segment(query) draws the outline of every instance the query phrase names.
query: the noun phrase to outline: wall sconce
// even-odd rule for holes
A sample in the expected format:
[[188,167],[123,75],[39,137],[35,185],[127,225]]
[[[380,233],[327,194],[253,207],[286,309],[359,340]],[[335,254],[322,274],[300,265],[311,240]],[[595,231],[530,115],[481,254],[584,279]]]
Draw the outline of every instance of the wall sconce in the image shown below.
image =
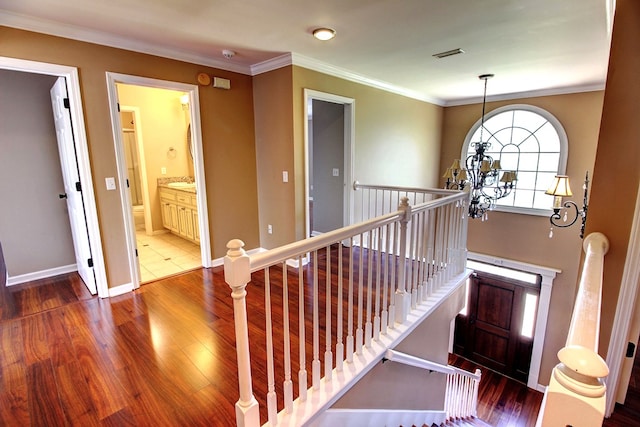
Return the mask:
[[186,93],[180,96],[180,101],[183,110],[188,110],[189,108],[189,103],[190,99],[189,98],[189,94]]
[[[584,232],[587,215],[588,206],[587,202],[588,190],[588,172],[586,172],[583,188],[584,192],[583,197],[583,205],[582,210],[578,208],[577,204],[572,201],[561,202],[563,197],[569,197],[573,195],[570,188],[568,175],[559,175],[555,176],[553,183],[545,193],[554,196],[553,213],[550,217],[550,222],[552,225],[549,235],[549,239],[553,237],[553,226],[564,228],[568,227],[574,224],[580,216],[581,220],[580,238],[584,238]],[[568,214],[572,207],[572,220],[568,223]],[[562,223],[555,222],[562,218]],[[560,211],[564,209],[564,213],[562,216]]]

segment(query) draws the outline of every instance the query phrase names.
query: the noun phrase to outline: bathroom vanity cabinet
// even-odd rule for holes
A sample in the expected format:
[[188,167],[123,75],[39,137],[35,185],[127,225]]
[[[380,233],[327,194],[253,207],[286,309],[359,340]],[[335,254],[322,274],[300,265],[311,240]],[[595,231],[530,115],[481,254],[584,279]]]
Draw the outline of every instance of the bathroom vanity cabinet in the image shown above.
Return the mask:
[[159,188],[163,226],[168,229],[173,233],[198,244],[200,240],[196,194],[192,192],[183,190],[164,187]]

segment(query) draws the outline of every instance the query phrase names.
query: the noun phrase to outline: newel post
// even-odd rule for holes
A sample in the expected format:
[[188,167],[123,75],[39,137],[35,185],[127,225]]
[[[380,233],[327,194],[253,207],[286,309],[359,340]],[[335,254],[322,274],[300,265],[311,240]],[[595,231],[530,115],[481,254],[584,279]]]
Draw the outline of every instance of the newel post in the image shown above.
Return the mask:
[[591,233],[585,238],[583,247],[586,254],[566,344],[558,353],[559,364],[554,368],[545,395],[536,426],[561,426],[600,427],[604,417],[606,401],[606,387],[603,380],[609,373],[607,364],[598,353],[598,349],[604,257],[609,247],[608,239],[601,233]]
[[398,286],[395,293],[395,321],[399,324],[403,324],[406,320],[410,309],[411,299],[411,293],[407,292],[406,285],[407,280],[406,276],[407,264],[406,260],[407,256],[407,226],[411,216],[411,208],[408,197],[402,197],[399,208],[404,214],[400,221],[399,261],[398,276]]
[[250,259],[244,250],[244,242],[235,238],[227,243],[228,252],[224,259],[224,268],[225,280],[232,290],[231,295],[233,299],[236,347],[237,353],[238,374],[240,398],[236,403],[236,421],[238,427],[256,427],[260,425],[258,402],[253,395],[252,387],[247,318],[246,299],[246,286],[250,280]]

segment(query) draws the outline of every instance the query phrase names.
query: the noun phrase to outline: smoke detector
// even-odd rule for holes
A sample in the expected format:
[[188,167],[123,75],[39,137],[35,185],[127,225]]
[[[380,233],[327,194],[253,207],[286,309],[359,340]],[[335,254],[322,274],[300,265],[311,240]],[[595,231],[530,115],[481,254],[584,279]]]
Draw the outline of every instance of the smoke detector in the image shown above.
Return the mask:
[[227,59],[230,59],[235,56],[236,52],[233,52],[235,51],[225,49],[225,50],[222,51],[222,55]]

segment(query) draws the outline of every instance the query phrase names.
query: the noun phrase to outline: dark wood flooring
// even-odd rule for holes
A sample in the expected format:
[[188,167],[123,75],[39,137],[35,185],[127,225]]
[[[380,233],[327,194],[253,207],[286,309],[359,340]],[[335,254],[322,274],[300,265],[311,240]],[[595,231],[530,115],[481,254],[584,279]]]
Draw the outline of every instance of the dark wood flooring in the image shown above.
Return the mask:
[[528,388],[525,384],[478,365],[453,353],[449,358],[449,364],[463,369],[472,372],[477,368],[481,369],[482,375],[478,395],[478,418],[492,426],[499,427],[505,426],[514,427],[531,427],[535,425],[542,400],[543,394],[535,390]]
[[[88,426],[112,425],[161,426],[235,426],[234,405],[238,395],[234,340],[232,302],[221,268],[197,270],[148,284],[135,292],[109,299],[91,297],[75,274],[60,276],[23,285],[0,288],[0,425],[13,426],[69,425]],[[542,394],[484,368],[479,394],[479,417],[494,426],[534,426]],[[475,364],[454,356],[451,363],[471,371],[475,370]],[[266,392],[256,382],[254,391],[263,409]],[[252,358],[264,358],[264,352],[253,346]],[[259,377],[267,375],[259,369],[254,374]],[[617,423],[610,426],[634,425]],[[250,304],[264,304],[257,300]]]

